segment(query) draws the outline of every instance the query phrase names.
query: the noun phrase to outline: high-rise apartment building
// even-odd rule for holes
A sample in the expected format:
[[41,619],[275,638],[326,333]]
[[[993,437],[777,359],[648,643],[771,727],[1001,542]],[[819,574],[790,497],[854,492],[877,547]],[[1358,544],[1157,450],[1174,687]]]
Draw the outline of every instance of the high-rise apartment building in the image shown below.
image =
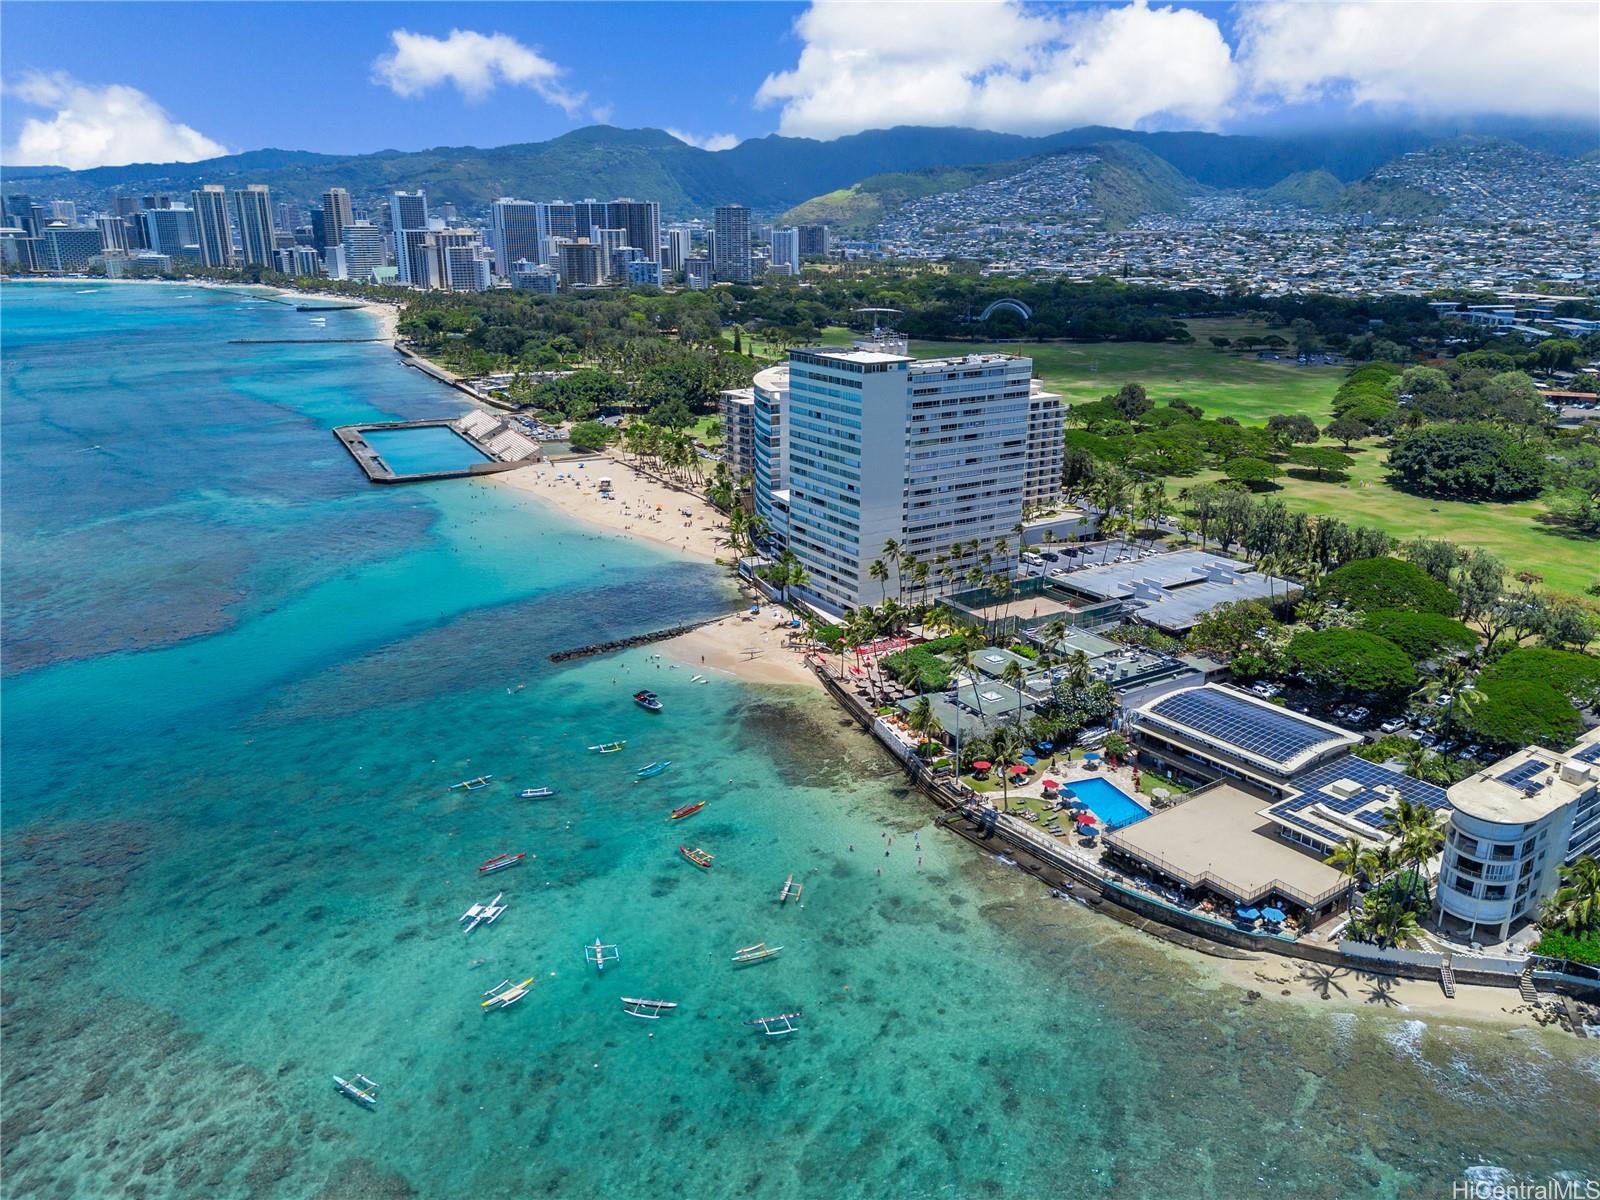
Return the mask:
[[78,221],[76,203],[68,200],[56,199],[50,202],[49,208],[52,221],[59,221],[75,227]]
[[692,252],[693,232],[690,226],[683,224],[676,224],[669,227],[666,233],[665,246],[662,259],[664,275],[680,276]]
[[580,238],[573,241],[562,243],[559,248],[559,272],[562,284],[567,287],[582,286],[598,286],[606,281],[607,264],[600,246],[586,238]]
[[607,278],[614,279],[617,275],[617,260],[618,252],[628,245],[626,229],[598,228],[593,231],[591,240],[600,246]]
[[325,271],[322,257],[314,247],[307,245],[297,245],[276,250],[275,255],[278,271],[291,276],[315,277],[323,275]]
[[[570,203],[558,202],[541,203],[537,206],[538,236],[537,246],[538,252],[537,258],[546,265],[558,266],[558,256],[553,239],[575,240],[579,235],[577,224],[576,207]],[[586,229],[582,236],[589,236]]]
[[434,266],[437,256],[430,239],[426,194],[420,190],[414,193],[396,192],[391,196],[390,211],[394,242],[394,254],[399,282],[423,288],[434,286],[436,282]]
[[457,228],[436,231],[432,234],[434,249],[438,259],[436,268],[438,285],[453,291],[486,291],[491,283],[492,260],[478,230]]
[[[877,602],[883,588],[870,575],[889,540],[925,562],[945,554],[964,569],[972,541],[988,552],[1021,522],[1031,459],[1060,454],[1062,427],[1031,437],[1032,360],[993,353],[917,361],[903,353],[903,343],[862,341],[850,348],[791,350],[781,412],[781,471],[762,467],[763,439],[773,436],[763,425],[762,376],[758,374],[752,452],[757,483],[756,506],[783,543],[801,560],[811,580],[807,590],[825,606],[841,610]],[[885,560],[890,594],[898,587],[895,562]]]
[[345,225],[341,235],[341,258],[344,272],[343,278],[361,282],[371,282],[376,271],[388,263],[388,243],[382,229],[368,221],[353,221]]
[[574,204],[575,238],[587,238],[595,241],[594,230],[610,227],[608,210],[609,206],[604,202],[588,199]]
[[539,256],[540,236],[539,203],[502,197],[493,203],[491,210],[491,228],[495,273],[503,278],[509,278],[514,264],[521,259],[537,260]]
[[242,261],[248,265],[273,266],[276,246],[276,230],[269,190],[266,185],[253,184],[232,193],[239,236]]
[[64,221],[54,221],[45,226],[43,241],[43,264],[46,270],[61,273],[82,272],[102,250],[99,231],[96,227],[71,225]]
[[798,226],[799,252],[802,258],[818,258],[825,257],[829,254],[831,247],[829,228],[826,224],[812,223]]
[[176,257],[194,254],[188,247],[199,245],[201,261],[205,265],[226,265],[206,261],[204,244],[199,237],[196,210],[184,207],[163,207],[144,211],[138,214],[144,248],[154,252]]
[[799,274],[801,261],[799,231],[794,227],[779,227],[772,230],[770,242],[770,258],[771,270],[776,273],[794,276]]
[[747,283],[751,280],[750,210],[742,205],[730,204],[717,207],[714,211],[714,233],[712,261],[713,273],[717,281]]
[[650,261],[659,263],[661,234],[659,204],[654,201],[636,201],[625,197],[607,204],[607,228],[624,230],[625,236],[623,244],[641,249]]
[[[227,210],[225,189],[220,185],[206,185],[191,194],[201,261],[206,267],[228,267],[234,262],[231,230]],[[170,253],[164,246],[152,246],[161,252]],[[147,204],[145,208],[159,210],[159,206]]]
[[317,245],[324,249],[341,244],[344,228],[354,220],[353,206],[349,192],[345,188],[333,187],[322,194],[322,236]]
[[121,217],[113,215],[101,215],[96,220],[96,225],[99,232],[103,249],[112,251],[127,252],[129,248],[126,227]]

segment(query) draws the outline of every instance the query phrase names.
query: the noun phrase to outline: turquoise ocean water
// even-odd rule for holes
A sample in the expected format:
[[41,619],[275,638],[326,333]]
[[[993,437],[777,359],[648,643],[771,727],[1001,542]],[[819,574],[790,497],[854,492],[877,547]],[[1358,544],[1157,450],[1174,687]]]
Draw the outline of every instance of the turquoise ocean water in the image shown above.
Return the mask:
[[[3,1163],[7,1195],[55,1197],[909,1197],[1445,1195],[1452,1180],[1600,1173],[1600,1062],[1573,1038],[1428,1025],[1385,1011],[1338,1015],[1244,1002],[1171,951],[1040,890],[940,832],[877,751],[818,697],[690,678],[640,651],[555,668],[550,651],[723,611],[733,600],[716,571],[573,526],[533,498],[478,481],[371,487],[327,430],[352,421],[453,414],[457,401],[377,346],[235,345],[228,339],[317,336],[301,313],[242,295],[157,286],[26,285],[4,289],[4,897]],[[329,1076],[361,1071],[384,1085],[370,1113],[333,1093]],[[483,1016],[479,993],[502,978],[536,978],[524,1003]],[[457,915],[502,889],[510,908],[497,924],[464,937]],[[674,1016],[644,1023],[620,1011],[625,994],[680,1000]],[[802,1032],[767,1041],[742,1021],[798,1008]],[[597,977],[579,948],[597,936],[621,946],[622,961]],[[735,970],[730,953],[757,940],[786,947],[775,961]],[[481,882],[475,864],[510,849],[538,858]],[[329,312],[326,336],[362,336],[367,317]],[[661,693],[667,712],[652,717],[627,700],[641,683]],[[681,840],[717,855],[705,873],[676,855]],[[775,902],[788,872],[805,882],[804,906]],[[485,772],[494,784],[469,796],[446,785]],[[680,825],[666,811],[696,798],[710,805]],[[519,787],[555,785],[556,800],[520,802]],[[668,772],[636,785],[635,768],[666,757]],[[628,750],[601,758],[583,747],[616,737]]]

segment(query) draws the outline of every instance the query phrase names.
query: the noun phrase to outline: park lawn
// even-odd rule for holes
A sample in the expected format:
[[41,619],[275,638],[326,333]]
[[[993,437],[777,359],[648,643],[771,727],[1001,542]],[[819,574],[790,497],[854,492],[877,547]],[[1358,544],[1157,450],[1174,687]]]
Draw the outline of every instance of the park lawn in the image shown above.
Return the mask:
[[[995,352],[1031,356],[1041,381],[1073,404],[1097,400],[1129,382],[1139,382],[1157,404],[1177,398],[1199,405],[1208,417],[1231,416],[1245,423],[1263,423],[1272,415],[1304,413],[1320,424],[1330,419],[1332,398],[1347,372],[1341,367],[1300,367],[1292,362],[1271,362],[1215,350],[1198,334],[1198,344],[1112,342],[1104,343],[1038,343],[1016,342],[994,344],[924,341],[912,342],[912,353],[919,357],[979,352]],[[1259,336],[1265,326],[1254,327]]]
[[[698,418],[690,429],[691,435],[709,447],[716,447],[721,445],[723,440],[721,415],[715,414],[708,414]],[[711,436],[714,426],[715,436]]]
[[[1261,494],[1282,498],[1291,509],[1318,515],[1336,516],[1350,524],[1374,526],[1402,540],[1418,537],[1444,538],[1468,548],[1481,546],[1498,556],[1513,573],[1527,571],[1542,575],[1547,589],[1580,597],[1600,576],[1600,543],[1567,536],[1538,519],[1548,511],[1540,500],[1496,504],[1435,499],[1402,493],[1384,482],[1386,451],[1375,441],[1353,445],[1354,464],[1349,479],[1341,483],[1287,474],[1278,480],[1280,487]],[[1218,472],[1208,471],[1168,482],[1170,490],[1219,479]]]

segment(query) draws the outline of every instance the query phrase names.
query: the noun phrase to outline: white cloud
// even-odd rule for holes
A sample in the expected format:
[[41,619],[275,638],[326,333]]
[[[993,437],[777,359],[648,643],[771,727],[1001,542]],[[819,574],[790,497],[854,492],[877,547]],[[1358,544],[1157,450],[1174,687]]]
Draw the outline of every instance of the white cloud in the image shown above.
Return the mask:
[[710,151],[720,151],[730,149],[739,144],[740,139],[735,135],[728,133],[718,133],[699,137],[668,126],[665,131],[674,138],[688,145]]
[[55,110],[50,117],[29,117],[23,122],[15,143],[4,151],[5,160],[14,164],[57,165],[76,170],[138,162],[189,162],[228,154],[227,148],[187,125],[174,121],[155,100],[135,88],[116,84],[100,86],[82,83],[64,73],[32,73],[4,91],[31,106]]
[[1374,108],[1432,114],[1486,114],[1594,117],[1600,110],[1600,7],[1592,3],[1456,2],[1447,4],[1330,2],[1312,4],[1276,2],[1239,6],[1239,63],[1254,103],[1335,101]]
[[1024,7],[1018,0],[991,0],[954,4],[847,3],[842,0],[816,0],[794,25],[804,48],[794,69],[767,77],[757,94],[758,105],[781,104],[780,132],[825,138],[898,124],[957,125],[1036,134],[1093,122],[1130,127],[1161,125],[1215,127],[1229,111],[1238,78],[1231,52],[1215,21],[1193,10],[1151,6],[1145,1],[1063,14]]
[[574,114],[583,106],[584,94],[568,92],[560,83],[564,69],[508,35],[453,29],[446,38],[438,38],[401,29],[391,32],[394,52],[379,57],[373,64],[373,80],[408,98],[420,95],[441,84],[451,84],[469,101],[481,100],[501,84],[529,88],[548,102]]
[[609,123],[614,113],[614,106],[608,103],[593,106],[590,110],[591,119],[598,123],[603,124]]

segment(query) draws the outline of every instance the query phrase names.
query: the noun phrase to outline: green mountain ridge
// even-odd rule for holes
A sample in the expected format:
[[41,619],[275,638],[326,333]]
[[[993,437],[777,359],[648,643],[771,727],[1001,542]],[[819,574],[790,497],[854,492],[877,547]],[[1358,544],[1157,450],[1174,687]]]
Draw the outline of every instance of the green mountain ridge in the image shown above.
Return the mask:
[[1426,218],[1444,211],[1449,206],[1446,198],[1397,183],[1366,178],[1346,185],[1326,171],[1318,170],[1293,174],[1261,193],[1264,199],[1276,206],[1299,208],[1332,215],[1369,215],[1378,220]]

